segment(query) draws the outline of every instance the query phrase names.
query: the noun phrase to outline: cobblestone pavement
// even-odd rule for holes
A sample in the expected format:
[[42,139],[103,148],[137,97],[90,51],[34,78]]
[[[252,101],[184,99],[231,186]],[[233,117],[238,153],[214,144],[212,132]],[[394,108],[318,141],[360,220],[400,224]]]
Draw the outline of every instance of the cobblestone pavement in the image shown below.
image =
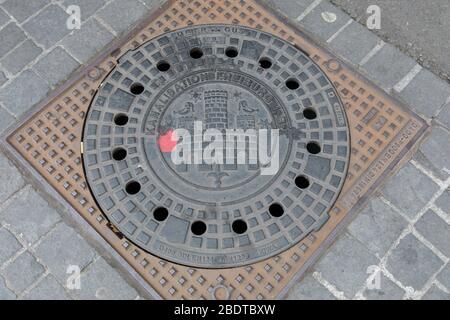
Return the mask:
[[[323,42],[386,90],[406,102],[432,125],[432,131],[410,162],[394,175],[372,199],[314,268],[288,294],[288,299],[450,299],[450,170],[450,86],[438,77],[355,21],[349,16],[326,0],[275,0],[276,6],[315,38]],[[128,29],[159,3],[156,0],[0,0],[0,132],[37,103],[112,40]],[[0,295],[0,299],[137,299],[143,296],[106,258],[69,223],[64,210],[55,209],[4,156],[0,154]],[[71,31],[64,27],[67,19],[65,9],[70,4],[80,5],[82,12],[83,24],[80,30]],[[66,271],[67,265],[78,265],[81,269],[81,290],[69,290]],[[379,278],[381,286],[374,290],[373,283]]]
[[435,0],[431,1],[415,0],[331,0],[332,3],[338,6],[348,13],[358,22],[365,24],[368,16],[367,11],[368,5],[376,5],[380,7],[382,16],[382,26],[380,30],[376,30],[377,35],[381,37],[387,42],[394,45],[416,59],[423,66],[432,70],[448,81],[450,81],[450,60],[447,55],[450,49],[450,37],[448,31],[450,28],[450,2],[447,0]]

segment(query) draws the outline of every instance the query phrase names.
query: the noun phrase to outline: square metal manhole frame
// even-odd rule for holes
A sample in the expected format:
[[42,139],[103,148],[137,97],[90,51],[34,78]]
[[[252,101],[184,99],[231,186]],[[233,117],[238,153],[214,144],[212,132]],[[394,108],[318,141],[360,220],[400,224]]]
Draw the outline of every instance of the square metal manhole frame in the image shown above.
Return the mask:
[[[319,258],[342,232],[367,199],[381,183],[405,162],[429,128],[427,123],[394,97],[390,96],[300,29],[280,13],[261,0],[169,0],[155,10],[131,32],[110,44],[96,57],[44,100],[26,113],[2,135],[1,146],[7,155],[61,206],[68,209],[71,216],[81,229],[96,241],[151,296],[158,299],[272,299],[284,297],[292,286]],[[203,24],[224,24],[241,25],[263,30],[278,36],[292,43],[311,57],[322,69],[333,82],[345,107],[349,124],[352,150],[348,175],[342,191],[330,213],[330,219],[320,230],[309,235],[294,247],[272,258],[244,267],[225,269],[205,269],[188,267],[164,261],[145,252],[120,236],[114,227],[110,225],[96,205],[86,184],[81,158],[82,154],[81,133],[84,118],[98,87],[122,54],[165,32],[189,26]]]

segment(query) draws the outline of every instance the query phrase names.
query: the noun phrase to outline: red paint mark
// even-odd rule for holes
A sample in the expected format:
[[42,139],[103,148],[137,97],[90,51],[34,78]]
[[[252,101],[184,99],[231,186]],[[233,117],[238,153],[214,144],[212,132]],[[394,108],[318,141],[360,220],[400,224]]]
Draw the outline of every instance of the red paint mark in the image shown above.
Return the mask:
[[166,152],[171,152],[175,149],[178,142],[177,140],[173,140],[172,138],[174,130],[170,129],[165,133],[160,135],[158,139],[158,144],[161,151],[161,152],[168,153]]

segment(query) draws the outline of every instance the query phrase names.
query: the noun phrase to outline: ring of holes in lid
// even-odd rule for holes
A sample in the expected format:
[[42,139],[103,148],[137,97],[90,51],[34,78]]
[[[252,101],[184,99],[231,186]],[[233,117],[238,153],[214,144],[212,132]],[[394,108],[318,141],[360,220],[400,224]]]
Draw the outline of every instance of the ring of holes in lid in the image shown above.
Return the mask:
[[[205,233],[207,229],[206,223],[200,221],[194,221],[191,226],[191,231],[196,235],[201,235]],[[238,219],[232,223],[232,228],[235,233],[242,234],[246,232],[248,228],[247,223],[243,220]],[[274,203],[269,208],[269,213],[274,217],[281,217],[284,213],[284,209],[279,203]],[[167,220],[168,212],[166,208],[160,207],[154,210],[154,218],[159,221]],[[133,181],[127,184],[126,189],[127,193],[132,194],[137,194],[141,188],[140,183]],[[296,186],[302,189],[308,188],[310,184],[308,179],[304,176],[298,176],[295,180]],[[312,154],[316,154],[320,153],[321,149],[320,145],[316,142],[309,142],[306,149]],[[128,123],[128,117],[123,114],[117,114],[114,121],[117,125],[122,126]],[[131,93],[138,95],[143,93],[144,87],[139,83],[134,83],[130,89]],[[286,80],[286,85],[290,90],[294,90],[298,89],[300,85],[297,79],[291,79]],[[309,120],[317,118],[316,112],[311,108],[306,108],[303,112],[304,117]],[[239,51],[234,47],[228,47],[225,51],[225,55],[230,58],[234,58],[239,55]],[[272,67],[272,61],[268,58],[264,57],[259,60],[260,67],[264,69],[268,69]],[[190,52],[191,58],[196,59],[203,57],[203,52],[201,48],[193,48]],[[157,65],[157,69],[162,72],[168,71],[171,67],[169,63],[165,61],[160,61]],[[126,158],[126,150],[119,148],[115,152],[118,152],[117,158]]]

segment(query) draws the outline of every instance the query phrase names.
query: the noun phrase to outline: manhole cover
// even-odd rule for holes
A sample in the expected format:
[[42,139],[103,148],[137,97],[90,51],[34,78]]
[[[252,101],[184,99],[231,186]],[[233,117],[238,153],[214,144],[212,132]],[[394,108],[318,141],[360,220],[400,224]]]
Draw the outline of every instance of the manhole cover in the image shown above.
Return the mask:
[[[326,76],[307,55],[282,39],[264,32],[239,26],[211,25],[187,28],[166,34],[148,42],[124,55],[99,89],[88,114],[84,132],[84,161],[88,182],[99,205],[110,220],[126,237],[148,252],[168,260],[192,266],[212,268],[235,267],[268,258],[287,249],[321,227],[330,218],[328,213],[344,183],[349,155],[349,135],[343,107],[334,88]],[[172,140],[172,131],[184,128],[182,146],[165,149]],[[259,157],[263,147],[267,147],[264,155],[274,158],[263,163]],[[172,152],[178,153],[183,162],[177,161]]]
[[[166,2],[119,42],[105,49],[103,53],[5,132],[0,145],[60,203],[67,208],[77,223],[87,232],[153,297],[171,299],[271,299],[284,297],[289,289],[313,264],[343,230],[370,194],[401,164],[426,130],[426,123],[330,52],[316,43],[260,0],[171,0]],[[171,150],[183,146],[204,151],[209,144],[205,133],[219,132],[218,137],[238,128],[279,133],[279,166],[274,174],[260,174],[269,167],[265,162],[223,163],[219,161],[186,165],[173,161]],[[174,143],[170,137],[184,128],[193,140],[189,143]],[[254,137],[242,149],[248,161],[252,144],[259,148]],[[202,137],[204,142],[193,145],[196,137]],[[202,130],[193,132],[199,122]]]

